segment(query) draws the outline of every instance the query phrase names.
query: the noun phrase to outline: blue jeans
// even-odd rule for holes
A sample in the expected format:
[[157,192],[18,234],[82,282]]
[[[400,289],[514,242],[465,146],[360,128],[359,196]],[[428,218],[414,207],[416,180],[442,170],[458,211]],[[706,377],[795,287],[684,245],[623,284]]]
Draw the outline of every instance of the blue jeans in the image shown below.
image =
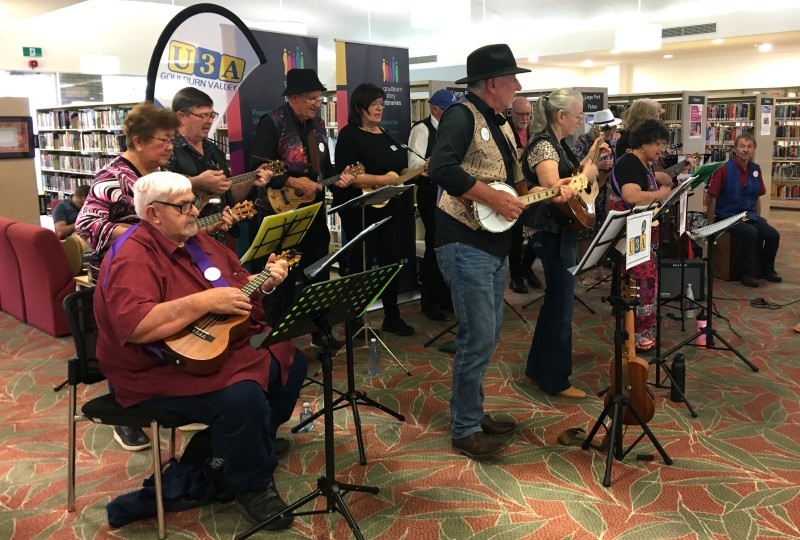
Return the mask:
[[455,339],[456,352],[454,361],[450,405],[452,439],[463,438],[481,430],[480,424],[484,414],[483,408],[484,396],[482,381],[489,362],[499,339],[503,315],[503,296],[507,264],[505,257],[496,257],[467,244],[451,243],[436,249],[438,262],[446,283],[450,288],[455,313],[459,323],[458,333]]
[[546,232],[537,232],[532,239],[535,252],[542,262],[546,283],[544,299],[539,313],[525,372],[527,376],[537,380],[542,391],[555,394],[567,389],[571,386],[569,379],[572,372],[572,325],[574,302],[575,278],[566,269],[576,264],[577,250],[577,234],[566,231],[563,236],[559,234]]
[[291,418],[307,369],[306,356],[298,349],[286,383],[282,385],[278,361],[271,358],[268,391],[264,392],[259,384],[251,380],[241,381],[218,391],[194,396],[169,396],[154,398],[144,401],[142,405],[178,413],[189,420],[210,425],[213,455],[224,460],[223,477],[227,485],[237,494],[266,488],[278,464],[271,444],[279,426]]

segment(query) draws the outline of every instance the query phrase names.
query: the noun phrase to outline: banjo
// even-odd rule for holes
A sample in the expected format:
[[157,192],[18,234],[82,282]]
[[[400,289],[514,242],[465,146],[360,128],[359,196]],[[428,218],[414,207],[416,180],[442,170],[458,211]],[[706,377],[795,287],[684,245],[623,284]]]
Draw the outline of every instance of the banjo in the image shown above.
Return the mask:
[[[484,230],[495,233],[503,232],[509,229],[515,224],[517,220],[509,221],[489,206],[485,204],[473,201],[471,203],[473,217]],[[562,186],[556,186],[545,190],[517,197],[524,202],[526,206],[552,198],[556,197],[560,194]],[[573,178],[569,185],[573,190],[580,191],[586,189],[588,182],[586,175],[581,175]],[[501,191],[504,191],[514,196],[518,196],[513,187],[505,183],[499,182],[488,183],[488,187]]]

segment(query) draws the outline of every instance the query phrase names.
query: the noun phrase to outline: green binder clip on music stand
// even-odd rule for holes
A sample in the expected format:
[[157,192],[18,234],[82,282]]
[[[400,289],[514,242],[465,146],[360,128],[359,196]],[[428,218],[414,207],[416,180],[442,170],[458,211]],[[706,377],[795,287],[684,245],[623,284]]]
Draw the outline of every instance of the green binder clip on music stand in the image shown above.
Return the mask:
[[322,202],[290,211],[266,217],[261,223],[258,231],[250,247],[240,259],[240,263],[244,264],[258,258],[267,257],[272,253],[297,245],[301,240],[313,221],[322,204]]

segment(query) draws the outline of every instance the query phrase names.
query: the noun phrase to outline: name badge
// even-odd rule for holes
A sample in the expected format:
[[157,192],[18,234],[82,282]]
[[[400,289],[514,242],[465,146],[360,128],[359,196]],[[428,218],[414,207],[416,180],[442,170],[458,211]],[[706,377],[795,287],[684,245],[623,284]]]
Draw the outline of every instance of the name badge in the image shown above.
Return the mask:
[[758,177],[759,176],[759,172],[758,171],[754,171],[753,174],[754,177]]
[[490,132],[488,128],[484,126],[481,130],[481,136],[484,141],[488,142],[490,139]]
[[322,153],[324,153],[325,149],[325,147],[324,143],[320,142],[318,146],[319,146],[319,151]]
[[218,280],[221,276],[221,272],[218,268],[211,266],[204,271],[204,276],[209,282],[213,282]]
[[397,151],[397,147],[394,145],[390,145],[390,149],[393,151]]

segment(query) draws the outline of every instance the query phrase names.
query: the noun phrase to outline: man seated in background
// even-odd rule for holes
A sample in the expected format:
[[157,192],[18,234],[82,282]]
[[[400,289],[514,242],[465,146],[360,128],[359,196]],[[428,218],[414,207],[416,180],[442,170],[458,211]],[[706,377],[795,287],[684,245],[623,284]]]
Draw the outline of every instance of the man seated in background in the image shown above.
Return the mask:
[[[215,461],[222,462],[222,478],[246,514],[257,523],[286,508],[275,486],[273,474],[277,464],[273,441],[278,427],[291,417],[307,367],[306,357],[288,341],[270,346],[267,351],[252,349],[249,340],[253,335],[267,331],[259,298],[251,299],[240,290],[253,278],[238,262],[234,254],[203,232],[198,233],[197,210],[190,180],[172,172],[154,172],[139,179],[133,186],[135,212],[141,221],[116,240],[100,267],[94,304],[98,330],[97,355],[101,369],[107,378],[116,400],[125,407],[139,404],[177,413],[187,420],[210,425],[212,450]],[[164,359],[164,340],[211,312],[223,316],[246,316],[244,335],[232,338],[227,350],[227,359],[216,373],[199,377]],[[256,297],[270,293],[285,279],[288,264],[271,256],[267,265],[271,275],[259,286]],[[271,523],[270,530],[288,527],[294,518],[284,516]]]
[[52,214],[55,231],[61,241],[75,232],[75,222],[89,192],[89,185],[79,185],[74,190],[70,198],[64,200],[55,207]]

